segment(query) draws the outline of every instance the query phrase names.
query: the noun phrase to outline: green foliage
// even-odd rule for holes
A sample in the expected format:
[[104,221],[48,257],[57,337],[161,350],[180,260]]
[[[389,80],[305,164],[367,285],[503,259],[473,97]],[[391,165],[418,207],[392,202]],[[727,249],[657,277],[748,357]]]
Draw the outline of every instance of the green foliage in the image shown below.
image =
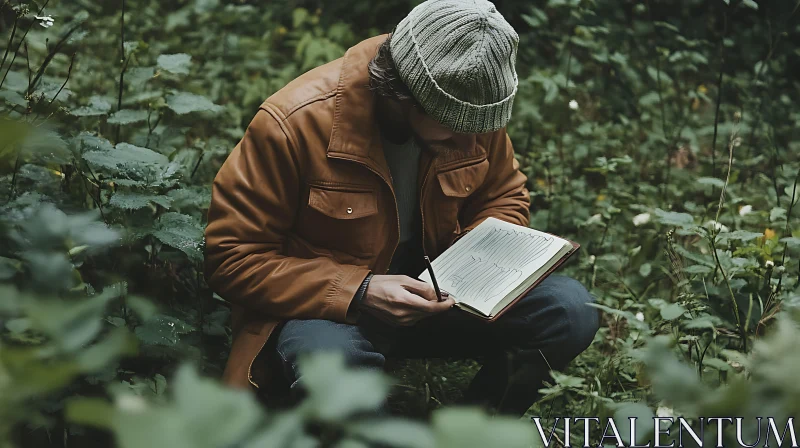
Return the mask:
[[[502,437],[503,446],[532,446],[534,425],[489,418],[477,410],[439,408],[455,401],[476,366],[434,360],[396,365],[396,385],[376,373],[346,370],[337,358],[309,359],[304,366],[310,394],[301,405],[283,412],[264,412],[250,396],[225,389],[206,377],[219,376],[230,344],[229,309],[210,292],[202,277],[203,230],[213,176],[264,99],[303,72],[338,57],[360,39],[388,31],[409,10],[409,2],[250,2],[129,0],[122,4],[83,0],[49,3],[15,0],[0,3],[0,62],[0,444],[48,446],[64,439],[70,446],[112,435],[120,446],[361,446],[379,441],[391,446],[489,446]],[[583,249],[565,270],[590,288],[603,315],[603,326],[592,347],[565,372],[555,372],[529,415],[649,416],[667,411],[693,418],[711,415],[797,415],[796,349],[800,303],[800,235],[797,226],[800,83],[788,74],[797,72],[798,8],[790,2],[694,1],[673,4],[551,0],[544,3],[516,2],[497,5],[519,33],[519,90],[509,131],[531,192],[533,226],[580,241]],[[430,419],[430,424],[372,415],[389,391],[393,410]]]

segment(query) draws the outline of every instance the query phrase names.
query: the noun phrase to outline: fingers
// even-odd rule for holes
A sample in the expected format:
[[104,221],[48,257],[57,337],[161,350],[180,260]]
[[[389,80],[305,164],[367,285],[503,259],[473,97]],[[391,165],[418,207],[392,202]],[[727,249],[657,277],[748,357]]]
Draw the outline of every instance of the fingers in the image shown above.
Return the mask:
[[434,300],[427,300],[427,299],[409,291],[406,298],[407,302],[413,309],[421,311],[426,314],[436,314],[445,311],[453,306],[455,302],[452,297],[448,297],[444,300],[440,302],[435,299],[435,292],[434,295]]
[[[409,277],[407,277],[403,285],[405,289],[429,301],[438,301],[438,298],[432,285]],[[442,297],[447,297],[450,295],[445,295],[445,291],[442,291]]]

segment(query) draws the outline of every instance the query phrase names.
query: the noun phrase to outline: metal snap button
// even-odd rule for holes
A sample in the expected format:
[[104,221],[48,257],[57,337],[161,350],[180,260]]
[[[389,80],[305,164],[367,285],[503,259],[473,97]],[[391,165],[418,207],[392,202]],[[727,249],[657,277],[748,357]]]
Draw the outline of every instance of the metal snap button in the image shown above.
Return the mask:
[[353,209],[348,207],[346,210],[346,211],[348,214],[352,214],[353,210]]
[[469,192],[470,190],[471,192],[471,188],[470,186],[466,186],[465,189],[465,191]]

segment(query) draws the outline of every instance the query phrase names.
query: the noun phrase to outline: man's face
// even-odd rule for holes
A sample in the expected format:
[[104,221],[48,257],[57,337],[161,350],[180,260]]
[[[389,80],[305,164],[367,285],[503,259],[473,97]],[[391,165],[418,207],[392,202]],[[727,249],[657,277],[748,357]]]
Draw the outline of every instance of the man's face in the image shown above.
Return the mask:
[[408,121],[414,133],[421,139],[430,145],[435,146],[444,146],[450,149],[462,151],[469,151],[473,149],[476,142],[476,134],[466,134],[454,132],[444,126],[420,109],[407,104],[405,108]]

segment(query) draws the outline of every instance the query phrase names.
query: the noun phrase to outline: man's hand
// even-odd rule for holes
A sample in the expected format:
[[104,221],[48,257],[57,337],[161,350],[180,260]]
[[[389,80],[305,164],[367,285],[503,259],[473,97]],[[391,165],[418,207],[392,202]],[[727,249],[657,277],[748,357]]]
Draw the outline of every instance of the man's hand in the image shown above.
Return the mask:
[[362,306],[365,311],[392,325],[410,326],[424,318],[447,310],[453,306],[455,302],[446,292],[442,291],[443,301],[439,303],[434,289],[431,285],[404,275],[374,275],[370,281],[362,302]]

